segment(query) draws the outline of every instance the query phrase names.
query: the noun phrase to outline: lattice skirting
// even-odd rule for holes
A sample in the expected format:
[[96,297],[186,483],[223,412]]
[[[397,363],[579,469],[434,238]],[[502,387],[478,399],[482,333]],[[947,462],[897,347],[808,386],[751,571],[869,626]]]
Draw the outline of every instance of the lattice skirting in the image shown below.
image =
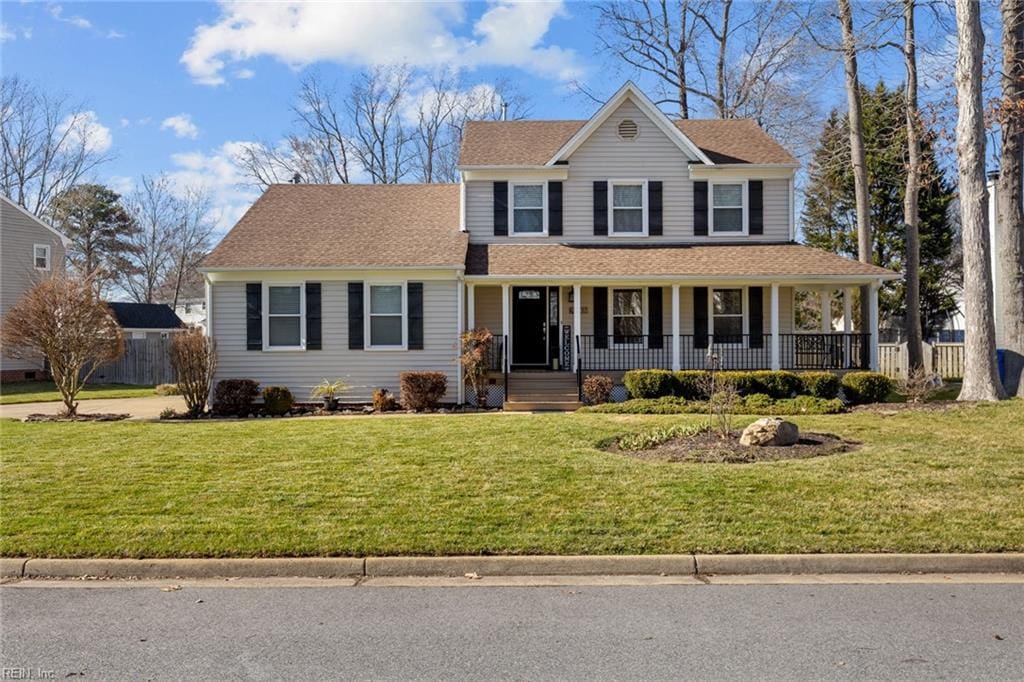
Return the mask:
[[[501,407],[505,401],[505,397],[504,384],[496,383],[487,385],[487,407]],[[473,387],[466,385],[465,397],[466,403],[470,405],[475,405],[477,399],[476,392]]]

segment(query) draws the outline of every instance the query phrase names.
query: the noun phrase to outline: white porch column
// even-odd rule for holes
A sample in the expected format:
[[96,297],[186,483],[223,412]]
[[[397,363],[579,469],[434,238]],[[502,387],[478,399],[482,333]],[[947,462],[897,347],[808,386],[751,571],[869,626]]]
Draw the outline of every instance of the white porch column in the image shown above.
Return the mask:
[[466,288],[466,297],[467,313],[466,317],[467,321],[467,329],[472,330],[476,328],[475,315],[475,284],[471,283],[467,283]]
[[573,364],[573,371],[577,371],[579,362],[577,345],[578,347],[577,339],[581,333],[581,293],[582,287],[578,284],[573,284],[573,332],[571,341],[571,345]]
[[[507,340],[511,343],[511,318],[510,320],[511,313],[510,284],[502,284],[502,333]],[[507,358],[509,348],[504,349]]]
[[878,300],[879,282],[873,282],[869,288],[870,293],[869,300],[869,316],[870,350],[870,369],[875,372],[879,371],[879,332],[878,328],[879,316]]
[[[457,340],[460,356],[462,351],[461,346],[461,335],[465,331],[464,326],[464,294],[463,289],[465,285],[463,280],[460,277],[457,281]],[[464,396],[465,386],[462,363],[457,358],[456,362],[457,370],[457,401],[460,406],[466,401]]]
[[674,283],[671,288],[672,314],[671,322],[672,336],[672,367],[673,371],[678,371],[681,369],[680,356],[680,285]]
[[853,303],[854,289],[850,287],[846,287],[843,291],[843,300],[844,310],[843,314],[844,326],[844,332],[848,334],[853,331],[852,306]]
[[770,322],[771,344],[771,369],[778,371],[781,367],[779,327],[780,329],[779,300],[779,285],[776,283],[772,283],[770,289]]
[[831,302],[831,290],[824,288],[819,291],[820,305],[821,329],[822,333],[830,333],[832,329]]

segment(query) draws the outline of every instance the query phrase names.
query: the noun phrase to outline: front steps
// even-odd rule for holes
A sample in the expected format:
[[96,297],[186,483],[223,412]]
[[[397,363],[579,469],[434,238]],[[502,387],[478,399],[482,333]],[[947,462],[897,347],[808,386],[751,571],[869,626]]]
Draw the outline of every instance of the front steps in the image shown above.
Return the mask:
[[508,398],[504,404],[504,411],[573,411],[582,406],[578,399],[577,379],[575,373],[565,372],[520,372],[514,371],[509,374],[508,385]]

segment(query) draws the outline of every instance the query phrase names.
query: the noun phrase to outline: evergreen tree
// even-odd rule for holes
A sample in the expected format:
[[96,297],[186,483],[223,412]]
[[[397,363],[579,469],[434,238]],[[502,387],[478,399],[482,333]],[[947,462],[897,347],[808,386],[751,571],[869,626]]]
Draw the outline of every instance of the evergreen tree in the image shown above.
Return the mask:
[[[902,86],[890,90],[880,83],[874,90],[862,89],[864,131],[873,232],[872,263],[902,273],[905,253],[905,238],[903,216],[907,149]],[[950,182],[944,177],[937,163],[934,149],[935,131],[925,128],[922,138],[922,180],[919,192],[922,331],[925,339],[932,335],[957,308],[955,290],[960,278],[960,266],[954,249],[956,230],[948,209],[954,197]],[[827,119],[809,168],[809,183],[801,218],[801,226],[806,244],[856,258],[857,243],[854,184],[851,168],[847,117],[834,109]],[[880,313],[887,326],[896,327],[905,310],[904,280],[887,282],[880,292]]]

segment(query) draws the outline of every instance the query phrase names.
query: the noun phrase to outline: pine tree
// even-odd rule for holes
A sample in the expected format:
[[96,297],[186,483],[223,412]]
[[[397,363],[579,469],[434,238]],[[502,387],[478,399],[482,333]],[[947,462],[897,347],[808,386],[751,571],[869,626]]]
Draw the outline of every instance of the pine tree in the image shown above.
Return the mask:
[[[907,147],[902,88],[889,89],[880,83],[874,90],[862,89],[864,135],[873,233],[871,262],[901,272],[906,250],[903,205],[905,189]],[[826,121],[809,169],[809,184],[801,217],[804,240],[810,245],[853,258],[857,255],[856,202],[851,168],[847,118],[842,112],[833,109]],[[922,183],[919,191],[922,331],[926,339],[956,310],[955,284],[959,279],[959,266],[954,256],[955,228],[949,216],[949,206],[954,197],[950,183],[943,175],[937,163],[934,148],[935,132],[926,128],[921,134]],[[896,328],[905,311],[905,281],[899,280],[885,284],[880,292],[880,317],[887,326]]]

